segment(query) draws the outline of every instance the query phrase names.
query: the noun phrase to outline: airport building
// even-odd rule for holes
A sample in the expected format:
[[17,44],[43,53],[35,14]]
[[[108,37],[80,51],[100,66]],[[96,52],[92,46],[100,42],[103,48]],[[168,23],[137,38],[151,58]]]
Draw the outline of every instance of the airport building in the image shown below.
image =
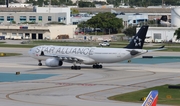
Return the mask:
[[32,10],[32,12],[28,11],[18,12],[0,12],[0,23],[5,24],[13,22],[13,21],[17,23],[32,22],[43,24],[46,24],[50,22],[59,22],[63,23],[67,25],[70,24],[70,8],[68,7],[62,7],[64,8],[58,7],[33,7]]
[[[4,8],[7,9],[6,12],[0,12],[0,36],[5,36],[5,38],[10,39],[55,39],[60,35],[67,35],[70,37],[68,38],[73,38],[74,34],[74,32],[77,26],[75,25],[69,25],[71,24],[70,19],[70,8],[68,7],[40,7],[22,8],[25,10],[19,12],[13,10],[13,7],[9,7],[11,8]],[[65,25],[61,25],[49,24],[51,23],[61,23]],[[27,24],[29,23],[34,23],[32,24]],[[19,10],[21,9],[20,7]]]
[[70,39],[71,38],[75,37],[74,36],[74,31],[76,28],[76,26],[74,25],[50,25],[44,26],[38,25],[40,26],[36,25],[12,25],[6,26],[4,25],[0,25],[0,36],[5,36],[6,39],[58,39],[56,38],[60,35],[68,35]]
[[28,12],[11,12],[5,13],[7,12],[3,12],[1,13],[0,14],[0,23],[3,24],[10,24],[14,22],[18,24],[24,23],[27,22],[33,22],[39,24],[47,24],[51,22],[60,22],[66,24],[70,23],[68,21],[67,23],[66,14],[67,13],[44,13]]
[[[33,6],[32,2],[31,4],[29,3],[25,4],[27,3],[8,3],[8,7],[11,7],[9,8],[14,7],[32,7]],[[7,5],[0,5],[0,7],[7,7]],[[21,2],[20,0],[19,2]]]
[[[161,23],[159,24],[163,24],[164,27],[149,27],[146,37],[148,37],[144,40],[147,41],[145,40],[152,42],[177,42],[179,43],[180,41],[176,39],[176,36],[174,34],[175,30],[177,30],[180,26],[180,8],[178,7],[174,8],[172,8],[171,11],[171,23],[167,22]],[[140,28],[137,28],[137,32],[139,29]]]
[[[91,18],[93,16],[88,16],[84,14],[83,15],[85,16],[75,17],[70,17],[70,12],[71,12],[69,7],[16,7],[8,7],[10,8],[1,7],[0,10],[0,36],[4,36],[7,38],[13,39],[17,38],[28,39],[56,39],[58,35],[69,35],[69,38],[74,38],[74,33],[77,27],[77,25],[76,24],[82,21],[85,21]],[[163,15],[167,15],[172,18],[171,19],[173,26],[169,27],[149,27],[148,33],[147,35],[152,37],[154,40],[158,38],[164,40],[162,41],[167,41],[172,39],[174,32],[180,25],[175,25],[180,23],[179,10],[177,9],[171,9],[171,12],[169,12],[169,9],[159,9],[162,11],[164,10],[164,12],[157,11],[151,11],[155,9],[146,9],[141,11],[141,9],[123,9],[119,10],[115,9],[118,13],[123,12],[126,14],[117,15],[118,18],[123,18],[125,27],[128,26],[129,22],[136,24],[139,20],[142,21],[146,21],[148,17],[148,19],[160,18]],[[51,23],[52,22],[64,23],[66,25],[50,25],[47,23]],[[37,24],[22,24],[25,22],[34,22]],[[111,11],[111,9],[100,9],[105,12],[108,11],[106,10]],[[134,15],[136,13],[140,13],[141,15],[138,14]],[[168,31],[163,31],[165,29]],[[82,9],[85,10],[87,9]],[[76,25],[71,25],[74,24]]]
[[[158,43],[165,42],[176,42],[176,36],[174,36],[174,33],[177,28],[178,27],[149,27],[148,32],[147,31],[145,42],[149,42],[147,43],[154,42]],[[140,28],[137,28],[137,32],[139,29]]]

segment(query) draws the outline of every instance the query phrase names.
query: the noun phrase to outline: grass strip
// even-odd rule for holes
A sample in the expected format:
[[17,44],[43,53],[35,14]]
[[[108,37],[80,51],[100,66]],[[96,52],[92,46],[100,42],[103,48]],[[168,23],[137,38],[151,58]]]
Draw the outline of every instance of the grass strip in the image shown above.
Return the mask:
[[175,105],[176,105],[180,106],[180,89],[169,89],[168,86],[170,85],[165,85],[161,86],[158,86],[142,90],[128,93],[123,94],[119,95],[112,96],[107,99],[119,101],[130,102],[143,103],[143,101],[141,101],[141,98],[146,97],[152,89],[153,90],[158,90],[159,94],[158,98],[158,102],[157,104]]

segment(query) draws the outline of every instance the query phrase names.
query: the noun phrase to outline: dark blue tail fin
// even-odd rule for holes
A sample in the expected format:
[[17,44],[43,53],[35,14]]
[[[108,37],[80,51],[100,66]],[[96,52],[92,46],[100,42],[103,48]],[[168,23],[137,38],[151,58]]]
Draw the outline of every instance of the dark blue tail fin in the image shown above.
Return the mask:
[[140,29],[136,34],[129,44],[124,48],[133,49],[142,49],[144,44],[144,39],[145,41],[147,31],[149,26],[147,25],[143,25]]

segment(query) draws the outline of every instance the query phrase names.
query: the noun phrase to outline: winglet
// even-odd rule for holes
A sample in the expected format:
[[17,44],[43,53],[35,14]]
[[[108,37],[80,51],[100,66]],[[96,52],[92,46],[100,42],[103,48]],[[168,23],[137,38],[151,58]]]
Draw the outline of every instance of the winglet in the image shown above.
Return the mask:
[[142,49],[144,44],[144,41],[146,37],[146,32],[147,34],[148,28],[150,26],[146,25],[143,25],[139,30],[131,41],[125,48],[132,49]]
[[156,106],[157,101],[158,97],[158,91],[156,90],[152,90],[149,94],[144,102],[141,106]]

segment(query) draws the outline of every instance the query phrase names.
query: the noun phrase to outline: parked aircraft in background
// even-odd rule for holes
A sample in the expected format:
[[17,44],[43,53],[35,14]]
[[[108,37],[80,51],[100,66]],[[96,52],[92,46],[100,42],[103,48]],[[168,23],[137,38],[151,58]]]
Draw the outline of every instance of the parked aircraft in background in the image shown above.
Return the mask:
[[170,21],[169,20],[167,15],[163,15],[160,17],[162,18],[158,20],[158,24],[159,24],[166,27],[170,27],[171,25]]
[[158,91],[156,90],[152,90],[149,94],[146,99],[142,105],[143,106],[156,106],[156,105],[158,98]]
[[[81,67],[76,65],[79,64],[93,65],[93,68],[100,68],[104,67],[100,64],[103,63],[111,63],[120,62],[126,60],[128,60],[135,57],[148,52],[148,50],[141,49],[143,48],[144,40],[145,39],[148,28],[148,26],[147,25],[143,25],[138,32],[131,41],[125,48],[111,48],[91,47],[84,47],[64,46],[58,46],[46,45],[38,46],[34,47],[29,50],[29,55],[39,61],[39,64],[37,65],[41,66],[42,65],[41,61],[45,61],[45,64],[50,67],[53,67],[62,66],[64,61],[65,62],[73,63],[73,66],[71,66],[71,69],[81,69]],[[163,48],[158,48],[160,49],[156,49],[156,50],[160,50]]]

